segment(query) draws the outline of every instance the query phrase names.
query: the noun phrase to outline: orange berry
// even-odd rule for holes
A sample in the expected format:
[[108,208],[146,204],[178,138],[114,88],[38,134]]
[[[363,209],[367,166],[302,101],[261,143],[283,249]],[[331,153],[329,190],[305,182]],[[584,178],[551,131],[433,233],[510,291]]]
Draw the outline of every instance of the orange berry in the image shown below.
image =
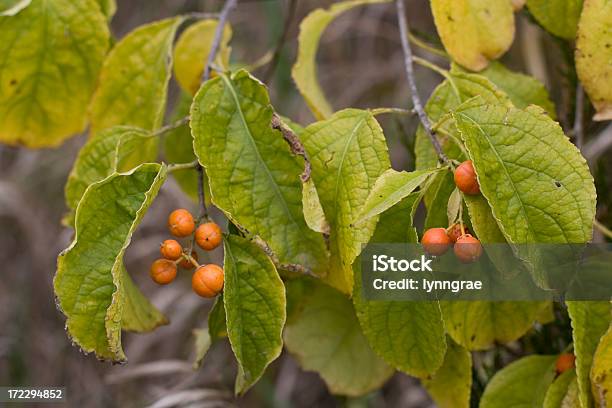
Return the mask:
[[212,222],[208,222],[201,225],[196,229],[195,236],[196,243],[203,249],[208,251],[212,250],[216,248],[221,244],[222,238],[222,232],[220,227],[216,223]]
[[570,353],[563,353],[565,354],[560,354],[556,362],[556,370],[557,374],[560,374],[575,367],[575,355]]
[[184,209],[177,209],[171,213],[168,219],[168,227],[172,235],[179,237],[186,237],[192,234],[195,228],[195,223],[193,217],[190,212]]
[[483,249],[480,241],[469,234],[466,234],[459,237],[456,242],[454,246],[454,252],[458,259],[463,263],[470,263],[474,262],[479,259],[482,254]]
[[435,256],[440,256],[447,252],[450,247],[451,241],[446,232],[445,228],[431,228],[426,231],[422,237],[421,242],[423,246],[425,251],[429,254]]
[[161,285],[165,285],[171,283],[176,277],[177,273],[177,269],[176,265],[172,261],[165,259],[156,259],[153,263],[150,269],[150,275],[153,280],[157,283]]
[[219,294],[223,288],[224,282],[224,271],[220,266],[213,264],[209,264],[204,266],[200,266],[193,275],[192,280],[192,287],[195,293],[202,297],[211,298]]
[[[183,258],[179,263],[179,264],[183,269],[190,270],[194,268],[195,266],[189,259],[185,258]],[[197,262],[198,262],[198,254],[193,250],[192,249],[191,257]]]
[[[456,223],[457,224],[453,224],[447,231],[447,234],[452,242],[455,243],[460,236],[464,234],[464,233],[462,233],[460,224]],[[469,234],[470,233],[468,228],[464,225],[464,229],[465,234]]]
[[454,180],[457,187],[464,193],[470,195],[476,195],[480,193],[480,189],[474,168],[471,160],[467,160],[459,165],[455,170],[454,175]]
[[172,260],[174,261],[179,259],[182,255],[182,247],[178,241],[174,240],[165,240],[160,247],[160,252],[162,256],[166,259]]

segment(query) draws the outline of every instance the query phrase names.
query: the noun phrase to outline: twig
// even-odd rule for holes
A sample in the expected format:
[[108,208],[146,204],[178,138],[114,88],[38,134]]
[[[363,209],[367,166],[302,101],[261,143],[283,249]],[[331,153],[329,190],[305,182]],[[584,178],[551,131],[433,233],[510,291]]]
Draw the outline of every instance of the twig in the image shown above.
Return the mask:
[[612,230],[611,230],[597,220],[594,220],[594,227],[598,230],[605,236],[610,239],[612,239]]
[[196,160],[194,161],[189,163],[185,163],[173,164],[168,165],[168,171],[171,172],[181,170],[191,169],[195,169],[199,166],[199,162]]
[[[202,83],[206,82],[210,77],[212,64],[213,64],[219,49],[223,33],[230,11],[236,6],[237,0],[227,0],[218,16],[218,22],[215,31],[211,48],[206,60],[201,80]],[[202,221],[202,219],[208,219],[208,212],[206,207],[204,185],[204,171],[202,166],[198,165],[196,170],[198,174],[198,196],[200,212],[198,218],[198,223]],[[191,250],[193,245],[189,246]]]
[[447,53],[443,50],[437,48],[427,43],[416,36],[412,33],[408,31],[408,39],[415,45],[435,55],[448,59],[449,57]]
[[284,22],[283,30],[274,50],[271,62],[268,68],[263,76],[263,82],[268,83],[275,71],[279,61],[281,53],[286,42],[290,27],[295,14],[297,2],[296,0],[288,0],[289,3],[287,15],[286,16]]
[[599,157],[602,154],[612,147],[612,123],[605,128],[605,129],[589,142],[585,144],[582,150],[584,156],[590,164],[593,164]]
[[271,121],[271,127],[281,132],[285,141],[289,144],[292,154],[300,156],[304,159],[304,170],[300,177],[301,181],[305,182],[310,179],[311,171],[311,165],[306,153],[305,149],[298,137],[289,127],[283,124],[280,118],[277,114],[273,114]]
[[579,81],[576,88],[575,109],[575,114],[573,130],[574,137],[575,143],[578,149],[582,149],[584,140],[583,120],[584,102],[584,94],[582,86]]
[[222,38],[223,33],[230,11],[236,6],[237,0],[226,0],[226,1],[220,13],[219,14],[217,27],[216,27],[210,52],[207,59],[202,76],[201,83],[207,81],[210,77],[210,73],[211,65],[214,61],[218,52]]
[[447,156],[444,153],[435,133],[431,128],[431,124],[425,112],[419,96],[414,75],[413,60],[413,56],[410,44],[408,40],[408,34],[409,30],[405,15],[404,0],[396,0],[398,22],[400,30],[401,40],[404,56],[405,67],[411,94],[413,105],[426,133],[429,137],[436,152],[439,158],[440,162],[445,163],[449,161]]
[[192,12],[185,15],[185,16],[190,19],[215,19],[219,18],[219,13],[215,13],[197,12]]
[[150,135],[154,137],[163,135],[166,133],[176,129],[188,123],[191,117],[187,116],[183,118],[182,118],[175,122],[162,127],[157,130]]

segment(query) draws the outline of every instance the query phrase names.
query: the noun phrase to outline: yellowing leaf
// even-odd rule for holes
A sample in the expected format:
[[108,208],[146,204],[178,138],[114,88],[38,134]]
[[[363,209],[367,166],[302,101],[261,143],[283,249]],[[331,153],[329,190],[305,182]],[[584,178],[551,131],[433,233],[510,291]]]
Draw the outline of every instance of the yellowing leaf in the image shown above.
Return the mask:
[[116,44],[104,63],[99,81],[99,85],[94,95],[90,109],[92,134],[115,125],[132,125],[147,130],[152,130],[161,126],[164,116],[168,82],[171,75],[170,69],[172,45],[176,30],[183,18],[171,18],[142,26],[134,30]]
[[[174,52],[174,71],[177,81],[183,90],[194,96],[200,86],[205,63],[210,51],[217,26],[217,20],[203,20],[194,24],[185,30],[180,36],[176,44]],[[225,24],[219,50],[215,60],[216,64],[223,68],[229,66],[230,49],[228,44],[232,36],[232,30],[229,24]]]
[[88,188],[82,198],[76,213],[74,241],[58,258],[54,287],[59,306],[67,318],[66,326],[71,339],[86,352],[94,352],[98,358],[120,361],[126,360],[121,343],[121,329],[126,329],[138,331],[149,330],[166,321],[129,280],[123,265],[123,257],[134,231],[144,216],[146,211],[157,194],[166,177],[166,167],[158,164],[144,164],[128,173],[116,173]]
[[373,352],[362,333],[351,302],[346,296],[331,287],[317,283],[308,293],[295,317],[287,323],[284,334],[286,348],[295,356],[304,370],[316,371],[322,378],[332,393],[350,396],[359,396],[380,387],[392,374],[393,370]]
[[542,407],[546,391],[554,379],[555,375],[555,363],[557,356],[550,356],[534,355],[522,358],[510,364],[495,374],[487,386],[480,402],[479,408],[536,407]]
[[604,335],[610,326],[611,316],[611,306],[610,302],[600,301],[569,301],[566,302],[569,315],[571,319],[572,331],[572,337],[574,344],[574,353],[576,357],[576,369],[580,402],[583,407],[588,407],[592,406],[593,400],[593,395],[591,392],[591,383],[590,379],[594,356],[598,347],[600,340]]
[[328,117],[332,114],[333,110],[326,98],[318,82],[317,78],[316,55],[320,38],[327,27],[335,18],[344,12],[360,5],[386,2],[390,0],[352,0],[333,4],[328,10],[320,9],[316,9],[303,19],[300,25],[300,33],[298,39],[298,56],[292,71],[292,76],[300,92],[305,99],[309,107],[318,121]]
[[563,408],[562,404],[568,392],[569,387],[576,381],[576,373],[574,369],[566,371],[557,377],[548,389],[543,403],[543,408]]
[[499,57],[509,49],[514,37],[514,15],[511,2],[507,0],[431,0],[432,11],[437,29],[444,46],[455,62],[473,71],[480,71],[488,65],[489,61]]
[[592,389],[595,400],[596,406],[612,406],[612,325],[601,339],[594,355],[590,375],[592,383]]
[[324,275],[327,270],[327,254],[322,235],[308,228],[302,211],[300,174],[303,170],[303,160],[291,154],[289,147],[280,132],[271,128],[271,120],[273,112],[265,86],[242,70],[230,77],[223,75],[206,82],[195,97],[191,111],[191,123],[195,152],[209,177],[212,200],[231,220],[261,238],[271,247],[281,264],[299,264],[311,269],[315,274]]
[[326,218],[330,226],[330,245],[331,257],[329,273],[326,279],[331,285],[346,293],[351,293],[353,284],[352,263],[360,252],[362,244],[367,243],[375,229],[377,217],[370,218],[367,222],[353,225],[360,213],[370,190],[378,178],[390,165],[386,143],[381,127],[369,110],[346,109],[336,113],[329,119],[311,124],[304,131],[301,137],[312,166],[311,176],[315,186]]
[[79,153],[70,174],[65,188],[66,202],[69,209],[74,211],[88,186],[105,178],[115,172],[127,171],[145,162],[154,162],[157,156],[158,138],[151,136],[148,132],[138,128],[123,126],[116,126],[103,131],[88,140]]
[[[414,302],[369,300],[364,297],[360,261],[356,261],[354,265],[355,282],[353,290],[353,301],[359,322],[364,334],[373,350],[389,364],[397,369],[414,376],[425,377],[433,374],[442,364],[446,350],[446,338],[439,303],[432,301],[420,301]],[[409,242],[417,242],[417,235],[412,223],[414,212],[420,201],[420,194],[413,193],[381,214],[376,230],[370,242],[403,244]]]
[[579,23],[575,54],[577,74],[597,112],[593,120],[612,120],[612,3],[608,0],[585,0]]
[[469,408],[472,382],[472,358],[470,352],[449,339],[448,343],[448,347],[443,364],[434,375],[427,379],[423,379],[423,385],[434,400],[439,408]]
[[527,0],[527,8],[537,21],[540,24],[548,31],[556,36],[571,40],[575,39],[580,13],[582,8],[583,0]]
[[[33,0],[30,5],[16,13],[15,8],[0,14],[0,69],[0,142],[15,145],[20,144],[29,147],[43,147],[56,146],[69,137],[83,130],[86,124],[86,109],[94,89],[103,60],[108,47],[109,35],[106,19],[94,0],[75,1],[61,0]],[[14,7],[26,4],[18,2]]]
[[225,282],[223,299],[226,313],[228,338],[239,365],[235,388],[237,394],[243,394],[260,378],[268,364],[280,355],[282,348],[282,332],[286,317],[286,303],[284,286],[273,263],[261,249],[253,243],[237,235],[228,235],[224,242],[225,255],[224,260]]

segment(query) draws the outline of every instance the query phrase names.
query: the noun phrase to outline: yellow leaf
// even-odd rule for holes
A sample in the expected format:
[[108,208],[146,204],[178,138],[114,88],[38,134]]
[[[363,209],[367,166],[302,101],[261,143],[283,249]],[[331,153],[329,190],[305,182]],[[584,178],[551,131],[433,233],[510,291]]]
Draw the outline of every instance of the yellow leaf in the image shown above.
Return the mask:
[[[211,48],[217,24],[217,20],[207,19],[209,20],[203,20],[187,28],[181,35],[175,47],[174,54],[174,72],[178,83],[185,91],[193,95],[197,92],[200,86],[203,71],[206,60]],[[232,28],[226,24],[224,30],[216,63],[222,67],[227,67],[229,63],[230,51],[228,44],[232,36]]]
[[436,27],[446,50],[457,63],[473,71],[479,71],[487,67],[489,60],[496,59],[506,52],[512,43],[515,29],[512,3],[507,0],[432,0],[431,5]]
[[602,121],[612,119],[612,2],[608,0],[585,0],[579,23],[575,55],[577,74],[597,112],[593,119]]
[[335,18],[344,12],[358,6],[366,4],[386,2],[390,0],[353,0],[333,4],[328,10],[320,9],[316,9],[303,19],[300,25],[300,33],[298,39],[298,56],[292,70],[292,76],[300,92],[317,120],[321,120],[327,118],[332,115],[333,111],[322,90],[318,82],[317,78],[316,55],[320,38],[327,27]]

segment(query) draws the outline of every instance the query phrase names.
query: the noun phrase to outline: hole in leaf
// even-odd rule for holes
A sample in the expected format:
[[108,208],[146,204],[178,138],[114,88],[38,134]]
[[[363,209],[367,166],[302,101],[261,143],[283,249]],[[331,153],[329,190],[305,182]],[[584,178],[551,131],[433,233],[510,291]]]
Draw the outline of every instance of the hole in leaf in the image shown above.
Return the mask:
[[557,181],[554,182],[554,183],[556,187],[560,188],[562,186],[561,182]]

